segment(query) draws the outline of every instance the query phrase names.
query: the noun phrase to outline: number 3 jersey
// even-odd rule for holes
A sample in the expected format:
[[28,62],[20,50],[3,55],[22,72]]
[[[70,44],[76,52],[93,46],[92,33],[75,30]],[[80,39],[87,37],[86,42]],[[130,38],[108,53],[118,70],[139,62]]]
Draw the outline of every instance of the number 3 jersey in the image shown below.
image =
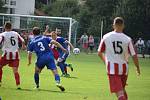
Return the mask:
[[42,56],[42,55],[47,53],[51,53],[52,56],[53,54],[49,46],[50,42],[51,44],[52,39],[48,37],[40,35],[39,35],[35,37],[34,37],[28,46],[28,51],[33,52],[34,50],[37,56],[38,57]]
[[106,67],[108,74],[117,75],[127,75],[128,73],[128,67],[127,62],[128,58],[128,54],[131,54],[132,56],[136,54],[134,48],[132,44],[132,42],[131,38],[126,35],[123,33],[118,33],[114,31],[113,31],[111,32],[110,32],[104,35],[103,38],[100,43],[98,50],[98,52],[103,52],[105,53],[106,65],[108,67]]
[[19,45],[18,47],[19,43],[19,42],[23,42],[24,40],[17,32],[13,31],[6,31],[0,34],[0,42],[2,45],[2,49],[3,53],[2,57],[4,57],[4,59],[9,60],[13,60],[21,58],[19,56],[19,51],[18,53]]

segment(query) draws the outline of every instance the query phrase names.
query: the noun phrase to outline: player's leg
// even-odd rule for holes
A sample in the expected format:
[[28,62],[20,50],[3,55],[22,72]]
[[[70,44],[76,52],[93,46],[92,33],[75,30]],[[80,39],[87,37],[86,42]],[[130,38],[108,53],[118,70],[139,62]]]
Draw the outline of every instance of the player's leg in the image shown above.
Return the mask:
[[18,71],[18,67],[12,67],[15,79],[16,83],[17,89],[21,89],[20,86],[20,76]]
[[18,70],[19,64],[19,60],[17,59],[18,60],[13,60],[9,62],[9,66],[12,67],[15,79],[16,83],[17,89],[21,89],[20,86],[20,76]]
[[42,69],[40,69],[40,68],[36,66],[35,68],[34,79],[36,85],[35,89],[36,87],[38,90],[39,86],[39,75]]
[[34,80],[36,85],[35,89],[38,89],[39,87],[40,82],[39,81],[39,75],[44,67],[46,62],[46,60],[48,57],[43,56],[39,58],[38,58],[35,64],[35,69],[34,76]]
[[64,74],[65,76],[65,66],[63,62],[63,60],[60,56],[57,61],[59,62],[57,64],[60,68],[63,76]]
[[121,77],[118,75],[108,75],[109,77],[109,81],[111,93],[115,93],[118,99],[119,100],[127,100],[124,94],[124,89],[122,83]]
[[0,86],[1,88],[2,81],[2,77],[3,71],[1,66],[0,69]]
[[124,90],[119,90],[121,91],[116,92],[116,97],[117,95],[118,100],[127,100],[124,94]]
[[57,70],[55,63],[53,58],[50,59],[48,64],[46,64],[47,68],[52,70],[52,72],[55,78],[56,85],[59,89],[60,88],[61,91],[65,91],[65,89],[60,83],[60,77]]
[[1,58],[0,59],[0,86],[2,85],[2,81],[3,69],[3,65],[4,67],[7,63],[7,61],[5,59]]

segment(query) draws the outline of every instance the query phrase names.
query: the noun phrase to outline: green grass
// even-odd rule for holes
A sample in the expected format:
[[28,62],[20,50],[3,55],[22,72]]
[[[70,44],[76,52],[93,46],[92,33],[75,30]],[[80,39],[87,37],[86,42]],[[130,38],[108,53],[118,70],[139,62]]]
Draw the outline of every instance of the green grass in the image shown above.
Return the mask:
[[[72,78],[66,78],[62,77],[61,80],[62,84],[65,86],[66,90],[65,92],[60,92],[60,90],[55,86],[54,77],[53,77],[51,72],[45,68],[42,72],[40,76],[40,85],[41,90],[37,91],[33,90],[34,84],[33,73],[34,75],[34,64],[35,58],[34,56],[32,64],[31,66],[27,66],[27,56],[25,52],[21,53],[21,57],[20,70],[19,68],[21,79],[21,84],[22,90],[16,90],[15,82],[11,68],[5,67],[4,66],[3,75],[3,83],[1,88],[0,86],[0,95],[2,98],[2,100],[117,100],[115,96],[109,92],[109,86],[107,77],[105,69],[105,66],[96,54],[88,55],[81,53],[82,54],[76,56],[74,55],[70,56],[67,62],[72,63],[74,67],[74,71],[72,73],[69,69],[69,73],[71,74]],[[150,100],[150,59],[147,58],[145,59],[140,58],[141,72],[141,76],[137,78],[132,60],[129,64],[130,70],[128,80],[127,93],[128,91],[129,100]]]

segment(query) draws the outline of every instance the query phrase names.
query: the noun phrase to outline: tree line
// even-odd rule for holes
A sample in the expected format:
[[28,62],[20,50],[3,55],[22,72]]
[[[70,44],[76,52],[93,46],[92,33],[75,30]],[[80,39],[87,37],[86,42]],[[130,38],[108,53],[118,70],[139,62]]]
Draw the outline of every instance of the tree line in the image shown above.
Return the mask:
[[[104,34],[112,30],[112,23],[113,19],[117,16],[120,16],[124,18],[125,22],[125,33],[129,35],[133,38],[135,38],[142,37],[147,39],[150,38],[150,0],[48,0],[49,2],[44,3],[40,2],[44,0],[36,0],[36,8],[41,10],[47,14],[47,15],[52,16],[71,17],[75,19],[79,22],[78,32],[78,36],[80,36],[85,32],[89,33],[87,34],[92,34],[97,37],[100,36],[101,27],[101,23],[102,19],[104,23],[103,32]],[[0,6],[0,12],[2,8]],[[80,1],[85,1],[83,2],[78,2]]]

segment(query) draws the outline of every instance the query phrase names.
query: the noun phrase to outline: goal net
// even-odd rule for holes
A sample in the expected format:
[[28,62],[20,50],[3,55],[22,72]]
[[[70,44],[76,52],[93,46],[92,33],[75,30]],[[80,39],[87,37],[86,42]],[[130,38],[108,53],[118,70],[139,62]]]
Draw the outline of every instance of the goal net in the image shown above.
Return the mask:
[[31,32],[33,27],[38,26],[36,27],[40,27],[42,33],[43,31],[44,33],[46,25],[49,25],[49,31],[55,31],[56,29],[60,31],[61,31],[61,36],[66,38],[72,43],[75,45],[76,45],[76,38],[78,23],[76,20],[68,17],[57,17],[41,16],[26,15],[12,14],[6,14],[0,13],[0,27],[4,27],[3,26],[6,21],[10,21],[12,23],[13,29],[17,30],[21,35],[22,30],[23,31],[27,33],[27,35]]

